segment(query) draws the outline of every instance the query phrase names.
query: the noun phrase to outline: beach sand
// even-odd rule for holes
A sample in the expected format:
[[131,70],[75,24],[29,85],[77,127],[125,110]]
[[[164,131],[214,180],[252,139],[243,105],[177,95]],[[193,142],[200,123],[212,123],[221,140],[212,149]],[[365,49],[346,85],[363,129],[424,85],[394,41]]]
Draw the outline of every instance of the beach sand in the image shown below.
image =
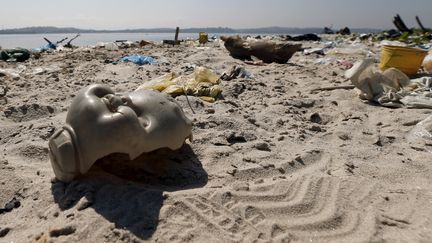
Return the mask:
[[[0,76],[0,207],[14,199],[16,208],[0,214],[0,242],[194,242],[430,242],[432,238],[432,163],[431,145],[407,138],[415,125],[432,114],[428,109],[391,109],[361,101],[354,89],[310,92],[315,88],[351,84],[343,76],[344,68],[336,64],[316,64],[319,56],[296,53],[287,64],[248,65],[231,57],[225,47],[209,43],[206,47],[149,45],[144,47],[108,51],[101,49],[80,49],[73,52],[48,53],[20,64],[0,62],[0,68],[21,69],[20,78]],[[253,79],[240,78],[221,82],[223,98],[211,104],[189,95],[194,115],[184,96],[175,98],[193,123],[193,141],[174,153],[162,150],[129,161],[125,155],[114,154],[99,160],[87,175],[69,184],[55,181],[48,155],[48,139],[55,131],[63,126],[70,101],[80,89],[94,83],[107,84],[117,92],[133,91],[144,82],[172,71],[184,74],[193,73],[193,65],[208,67],[220,75],[239,64],[254,75]],[[139,66],[129,63],[110,64],[122,56],[135,53],[154,56],[160,64]],[[359,54],[337,56],[342,59],[355,61],[365,57]],[[315,45],[305,42],[304,47]]]

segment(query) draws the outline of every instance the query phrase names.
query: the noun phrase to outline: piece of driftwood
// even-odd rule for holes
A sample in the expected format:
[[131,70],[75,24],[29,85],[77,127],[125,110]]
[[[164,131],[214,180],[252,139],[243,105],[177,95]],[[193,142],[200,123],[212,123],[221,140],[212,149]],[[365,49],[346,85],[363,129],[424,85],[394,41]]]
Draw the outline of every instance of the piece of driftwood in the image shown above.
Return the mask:
[[343,86],[332,86],[316,88],[311,90],[310,92],[321,91],[328,91],[340,89],[353,89],[356,87],[353,85],[345,85]]
[[398,30],[402,32],[405,32],[412,33],[412,30],[407,27],[402,19],[398,13],[394,18],[393,23]]
[[420,28],[423,32],[427,32],[428,30],[425,28],[420,20],[421,19],[417,16],[415,17],[418,24]]
[[54,46],[55,47],[63,42],[69,38],[67,37],[66,37],[56,42],[55,44],[50,41],[50,40],[45,37],[42,38],[51,46]]
[[174,40],[163,40],[163,44],[178,45],[180,44],[180,41],[178,40],[179,30],[180,30],[179,27],[176,27],[175,37]]
[[323,32],[323,34],[334,34],[334,31],[330,28],[332,27],[324,27]]
[[71,48],[73,47],[71,43],[71,42],[80,36],[80,34],[77,34],[77,35],[68,41],[64,46],[64,47]]
[[252,60],[252,56],[257,58],[265,63],[270,63],[274,62],[279,63],[285,63],[291,58],[293,54],[301,49],[301,44],[281,43],[276,42],[267,40],[246,40],[238,36],[221,36],[221,41],[223,39],[225,48],[229,51],[231,56],[238,59],[245,60]]

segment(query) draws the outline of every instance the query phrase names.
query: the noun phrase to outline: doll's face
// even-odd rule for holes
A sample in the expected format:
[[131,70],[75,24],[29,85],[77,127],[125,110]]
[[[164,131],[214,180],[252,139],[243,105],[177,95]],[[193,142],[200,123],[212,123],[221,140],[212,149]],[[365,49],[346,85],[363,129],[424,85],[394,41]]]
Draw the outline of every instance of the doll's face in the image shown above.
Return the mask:
[[132,160],[144,152],[149,152],[161,148],[177,149],[183,144],[186,138],[190,137],[192,124],[184,114],[180,107],[173,99],[155,91],[142,90],[120,95],[115,93],[108,87],[104,85],[92,85],[80,92],[74,99],[69,109],[66,121],[71,136],[74,149],[67,149],[68,158],[72,150],[76,151],[74,162],[62,156],[63,150],[57,144],[60,138],[50,140],[51,160],[56,171],[56,175],[60,173],[81,174],[86,172],[96,160],[112,153],[127,153]]

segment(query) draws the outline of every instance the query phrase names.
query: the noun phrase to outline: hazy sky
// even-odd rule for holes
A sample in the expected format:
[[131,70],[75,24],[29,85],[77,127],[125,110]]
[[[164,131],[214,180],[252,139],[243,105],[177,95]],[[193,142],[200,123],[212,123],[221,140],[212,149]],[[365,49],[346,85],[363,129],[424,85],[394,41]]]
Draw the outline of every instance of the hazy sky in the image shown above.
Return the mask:
[[320,27],[332,25],[336,28],[347,26],[352,27],[393,28],[392,19],[395,14],[399,13],[409,27],[417,27],[414,16],[419,15],[425,27],[432,27],[432,0],[261,0],[119,0],[0,0],[1,11],[0,18],[0,28],[14,28],[32,26],[47,26],[70,27],[102,29],[173,27],[224,27],[243,28],[272,26],[293,27]]

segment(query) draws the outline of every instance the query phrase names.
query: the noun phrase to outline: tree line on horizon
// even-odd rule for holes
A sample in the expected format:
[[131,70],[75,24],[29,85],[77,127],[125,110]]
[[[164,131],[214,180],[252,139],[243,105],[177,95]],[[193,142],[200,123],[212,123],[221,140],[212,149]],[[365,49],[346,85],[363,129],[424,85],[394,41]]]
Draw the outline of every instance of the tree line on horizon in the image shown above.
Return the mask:
[[[0,34],[34,34],[67,33],[175,33],[175,28],[148,28],[130,29],[108,30],[104,30],[82,29],[69,27],[63,28],[48,26],[44,26],[40,27],[30,27],[0,30]],[[180,32],[187,33],[196,33],[200,32],[215,33],[241,33],[274,34],[295,34],[318,33],[322,33],[323,28],[314,27],[308,28],[279,27],[248,28],[237,29],[225,27],[208,27],[204,28],[188,28],[180,29]],[[353,28],[352,31],[362,33],[380,32],[381,30],[369,28]]]

